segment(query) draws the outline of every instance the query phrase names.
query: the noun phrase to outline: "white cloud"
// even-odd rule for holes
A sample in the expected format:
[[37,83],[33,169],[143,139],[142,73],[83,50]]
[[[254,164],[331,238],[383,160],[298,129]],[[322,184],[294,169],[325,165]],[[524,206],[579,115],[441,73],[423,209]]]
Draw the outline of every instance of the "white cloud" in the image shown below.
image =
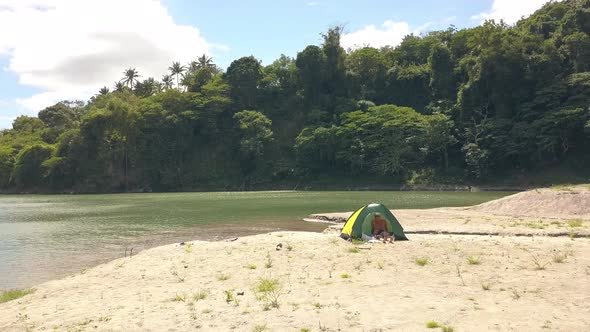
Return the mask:
[[402,42],[403,37],[411,33],[409,24],[405,22],[395,22],[387,19],[379,28],[374,25],[369,25],[355,32],[344,34],[341,38],[341,46],[346,49],[353,49],[367,46],[379,48],[385,46],[395,46]]
[[379,27],[373,25],[369,25],[357,31],[343,34],[341,38],[341,46],[345,49],[355,49],[367,46],[378,48],[385,46],[396,46],[400,44],[404,37],[410,34],[419,34],[428,31],[430,27],[434,26],[436,22],[427,22],[413,29],[411,29],[408,23],[403,21],[397,22],[387,20]]
[[[472,20],[483,21],[488,19],[492,19],[498,22],[503,19],[508,24],[513,24],[523,17],[527,17],[539,9],[546,3],[550,1],[544,0],[494,0],[490,11],[478,14],[471,17]],[[562,0],[555,0],[558,2]]]
[[20,84],[40,88],[43,92],[27,98],[17,100],[17,104],[36,111],[63,99],[79,99],[86,100],[105,85],[112,86],[114,82],[122,78],[122,71],[128,67],[136,67],[143,79],[153,75],[158,80],[173,61],[187,62],[204,53],[210,54],[212,49],[227,50],[226,46],[207,42],[195,27],[176,24],[159,0],[0,0],[0,31],[5,31],[0,36],[0,56],[9,56],[9,66],[4,69],[17,74]]

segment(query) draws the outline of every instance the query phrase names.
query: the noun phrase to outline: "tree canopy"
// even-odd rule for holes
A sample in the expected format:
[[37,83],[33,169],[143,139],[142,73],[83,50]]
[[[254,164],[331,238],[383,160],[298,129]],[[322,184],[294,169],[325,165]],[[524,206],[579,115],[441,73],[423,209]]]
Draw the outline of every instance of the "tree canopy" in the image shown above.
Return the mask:
[[305,46],[294,58],[283,55],[267,66],[253,55],[234,60],[225,71],[216,65],[213,58],[205,54],[186,64],[172,62],[162,80],[141,77],[139,68],[130,67],[123,71],[123,78],[112,87],[103,87],[88,102],[64,101],[39,111],[38,117],[18,116],[11,129],[0,131],[0,189],[23,191],[72,191],[85,192],[269,188],[315,180],[326,176],[334,180],[351,177],[380,179],[398,184],[425,181],[478,182],[503,174],[519,175],[565,164],[581,171],[590,167],[590,0],[568,0],[548,3],[531,16],[511,26],[490,20],[475,28],[458,30],[453,27],[420,35],[407,35],[397,47],[344,49],[339,45],[343,30],[338,25],[321,34],[321,44]]

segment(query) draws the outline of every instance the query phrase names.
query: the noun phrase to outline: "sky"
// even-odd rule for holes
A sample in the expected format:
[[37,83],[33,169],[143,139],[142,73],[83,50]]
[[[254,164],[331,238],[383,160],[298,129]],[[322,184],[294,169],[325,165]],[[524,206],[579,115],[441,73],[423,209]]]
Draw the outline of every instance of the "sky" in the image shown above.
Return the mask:
[[487,19],[503,20],[509,24],[529,15],[544,4],[547,0],[417,0],[413,1],[385,0],[248,0],[0,0],[0,129],[11,128],[13,120],[20,115],[36,116],[39,110],[63,100],[87,100],[105,86],[112,88],[122,77],[123,70],[132,66],[138,70],[142,78],[153,77],[159,80],[173,61],[188,62],[203,54],[211,55],[215,63],[225,69],[232,61],[244,56],[254,55],[266,66],[283,54],[294,57],[308,45],[319,45],[321,41],[320,33],[335,25],[344,25],[345,29],[341,41],[343,48],[397,46],[406,34],[418,34],[449,27],[466,28],[475,26]]

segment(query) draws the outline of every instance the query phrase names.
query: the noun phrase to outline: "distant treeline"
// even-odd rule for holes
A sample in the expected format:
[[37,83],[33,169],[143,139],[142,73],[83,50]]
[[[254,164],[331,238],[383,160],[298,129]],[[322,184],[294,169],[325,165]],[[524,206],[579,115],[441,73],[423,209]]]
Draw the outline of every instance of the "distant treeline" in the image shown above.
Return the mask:
[[253,56],[238,58],[224,72],[205,54],[187,65],[173,63],[161,81],[151,78],[140,80],[140,69],[125,69],[124,78],[111,89],[105,87],[87,103],[65,101],[40,111],[37,117],[21,116],[14,121],[13,128],[0,132],[0,189],[18,191],[63,191],[96,192],[143,190],[245,189],[271,187],[320,179],[379,178],[394,183],[424,184],[448,181],[478,182],[499,174],[522,173],[567,164],[590,168],[590,0],[568,0],[549,4],[515,26],[489,21],[473,29],[436,31],[420,36],[408,35],[397,48],[362,48],[347,52],[340,45],[341,27],[333,27],[323,34],[323,44],[306,46],[294,59],[284,55],[266,67]]

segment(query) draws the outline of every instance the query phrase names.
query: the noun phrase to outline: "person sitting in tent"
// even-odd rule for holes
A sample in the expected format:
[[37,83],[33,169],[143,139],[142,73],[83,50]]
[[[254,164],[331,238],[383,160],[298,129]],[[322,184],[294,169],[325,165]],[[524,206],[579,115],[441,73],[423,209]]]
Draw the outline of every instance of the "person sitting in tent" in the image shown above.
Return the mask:
[[387,227],[387,222],[382,217],[380,213],[375,213],[374,219],[373,220],[371,224],[372,228],[372,234],[375,238],[384,240],[383,241],[383,243],[386,243],[388,239],[390,243],[393,243],[393,239],[392,235],[388,232]]

